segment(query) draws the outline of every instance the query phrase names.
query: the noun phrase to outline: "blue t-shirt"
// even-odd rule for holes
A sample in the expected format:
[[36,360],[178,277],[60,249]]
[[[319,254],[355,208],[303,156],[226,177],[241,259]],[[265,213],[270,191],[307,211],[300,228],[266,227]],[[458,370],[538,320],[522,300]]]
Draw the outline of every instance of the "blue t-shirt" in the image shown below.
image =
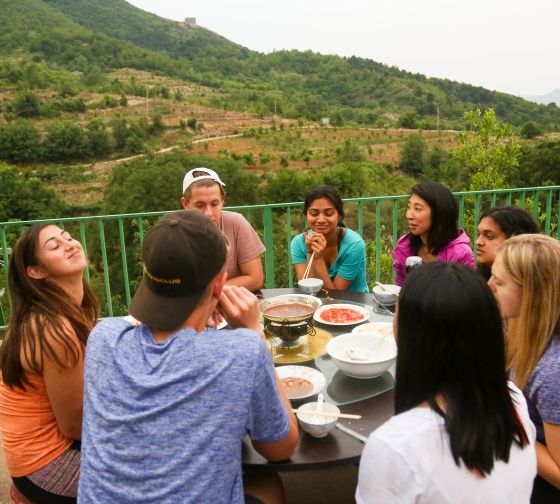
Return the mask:
[[[346,280],[351,282],[348,291],[357,292],[367,292],[369,291],[366,279],[366,258],[365,243],[359,234],[350,229],[346,228],[345,234],[342,240],[336,260],[328,269],[329,277],[333,280],[337,275]],[[291,258],[293,264],[303,263],[307,263],[307,249],[305,243],[305,239],[303,234],[299,234],[291,241]]]
[[529,414],[537,430],[537,440],[545,445],[543,422],[560,426],[560,338],[557,334],[551,340],[547,348],[541,357],[531,375],[525,388],[524,393],[527,400]]
[[89,337],[85,362],[85,389],[82,436],[81,467],[78,501],[84,503],[173,503],[182,502],[243,503],[241,456],[242,439],[247,433],[253,441],[276,442],[286,437],[290,427],[288,415],[276,387],[273,364],[262,336],[251,330],[209,330],[199,333],[191,329],[180,330],[162,343],[156,343],[148,326],[134,326],[121,318],[108,318],[98,324]]

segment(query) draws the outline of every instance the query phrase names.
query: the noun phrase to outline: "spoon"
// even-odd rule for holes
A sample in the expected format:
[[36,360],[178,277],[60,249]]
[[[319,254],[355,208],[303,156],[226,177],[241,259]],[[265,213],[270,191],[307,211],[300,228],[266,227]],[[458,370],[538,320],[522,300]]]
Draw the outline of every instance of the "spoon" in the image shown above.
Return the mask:
[[384,284],[378,281],[374,281],[376,282],[374,283],[380,287],[382,291],[387,291],[387,290],[384,285]]
[[320,393],[319,395],[318,393],[317,405],[314,414],[313,418],[313,422],[320,422],[323,418],[320,416],[323,411],[323,407],[324,397],[322,393]]

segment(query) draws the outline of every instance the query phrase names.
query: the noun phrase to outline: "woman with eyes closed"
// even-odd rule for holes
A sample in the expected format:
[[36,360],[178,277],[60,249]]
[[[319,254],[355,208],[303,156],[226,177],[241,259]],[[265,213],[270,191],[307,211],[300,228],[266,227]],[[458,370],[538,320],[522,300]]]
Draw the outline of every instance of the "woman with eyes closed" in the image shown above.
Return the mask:
[[368,292],[366,277],[366,260],[365,243],[359,234],[354,231],[343,226],[344,211],[341,196],[335,188],[328,186],[320,186],[311,190],[305,198],[303,211],[309,228],[308,232],[298,235],[291,241],[291,256],[298,280],[302,278],[307,266],[313,255],[310,271],[308,276],[322,279],[326,289],[346,290],[356,292]]
[[405,266],[407,257],[412,256],[420,256],[424,263],[439,261],[448,262],[458,262],[474,268],[474,255],[470,245],[470,240],[467,234],[457,227],[458,213],[457,202],[449,189],[438,182],[423,182],[413,186],[409,200],[406,215],[409,231],[399,239],[393,253],[393,268],[396,273],[396,284],[402,285],[406,276]]
[[491,275],[491,267],[495,258],[495,249],[509,237],[522,234],[534,234],[539,232],[539,226],[530,214],[523,209],[513,206],[497,206],[490,209],[482,214],[479,222],[478,229],[479,236],[476,241],[477,267],[478,271],[488,280]]
[[6,463],[14,484],[11,490],[13,497],[22,494],[33,502],[64,503],[76,502],[80,460],[80,445],[82,420],[83,364],[86,341],[99,313],[98,305],[90,288],[82,277],[87,264],[81,244],[66,231],[53,224],[42,224],[29,227],[16,243],[9,265],[8,285],[12,306],[11,318],[0,351],[0,428]]
[[252,291],[256,291],[263,286],[264,278],[261,256],[266,249],[251,224],[239,213],[235,212],[223,211],[225,196],[224,184],[216,172],[208,168],[200,167],[189,171],[185,176],[183,182],[183,194],[181,198],[182,208],[199,210],[210,218],[226,236],[229,248],[229,254],[227,268],[228,278],[226,283],[230,285],[242,286]]

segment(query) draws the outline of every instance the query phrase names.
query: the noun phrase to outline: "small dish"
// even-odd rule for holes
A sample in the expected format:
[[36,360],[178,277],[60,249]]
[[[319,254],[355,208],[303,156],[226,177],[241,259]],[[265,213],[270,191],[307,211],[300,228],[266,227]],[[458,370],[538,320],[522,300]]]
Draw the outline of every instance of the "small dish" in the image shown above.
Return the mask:
[[[318,438],[326,437],[330,431],[334,428],[339,418],[315,415],[317,408],[317,402],[309,402],[311,403],[306,403],[299,407],[296,415],[303,430],[312,436]],[[335,414],[340,414],[340,409],[335,405],[324,401],[322,407],[324,411]]]
[[276,368],[277,373],[280,383],[289,399],[303,399],[318,394],[326,385],[326,378],[321,372],[311,367],[295,365],[287,365],[285,366],[280,366]]
[[324,305],[316,310],[313,317],[316,322],[337,326],[344,326],[360,324],[368,320],[370,316],[370,311],[366,308],[361,306],[350,304],[331,304],[327,305]]

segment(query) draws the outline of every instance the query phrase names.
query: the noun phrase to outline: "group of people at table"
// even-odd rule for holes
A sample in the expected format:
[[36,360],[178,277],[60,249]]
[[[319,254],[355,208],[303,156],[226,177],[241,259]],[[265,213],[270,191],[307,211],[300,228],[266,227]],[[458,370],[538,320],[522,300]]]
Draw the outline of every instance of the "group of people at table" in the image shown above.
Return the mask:
[[[183,178],[182,210],[167,214],[146,234],[142,245],[143,277],[129,307],[132,318],[114,317],[98,321],[99,306],[83,274],[88,263],[80,242],[54,223],[30,226],[15,244],[9,266],[8,286],[12,304],[11,318],[0,349],[0,428],[5,458],[13,483],[11,491],[14,502],[83,503],[170,502],[282,502],[283,490],[278,478],[260,476],[241,471],[241,439],[248,434],[256,450],[270,461],[288,460],[298,441],[297,421],[279,382],[263,336],[256,291],[264,284],[261,256],[265,248],[250,224],[239,213],[223,211],[226,186],[214,170],[196,167]],[[440,183],[422,182],[412,188],[406,216],[410,230],[399,239],[393,252],[396,281],[402,287],[393,324],[398,347],[395,387],[395,416],[370,435],[360,462],[356,502],[560,502],[560,242],[538,232],[538,225],[526,211],[512,206],[495,207],[483,214],[478,225],[476,264],[468,235],[457,227],[458,209],[452,193]],[[325,289],[367,292],[365,243],[359,234],[343,225],[344,207],[337,189],[323,185],[308,192],[303,208],[308,230],[292,239],[291,256],[298,279],[311,261],[309,276],[323,279]],[[404,265],[408,256],[420,256],[424,264],[407,274]],[[218,318],[226,318],[229,328],[217,331]]]

